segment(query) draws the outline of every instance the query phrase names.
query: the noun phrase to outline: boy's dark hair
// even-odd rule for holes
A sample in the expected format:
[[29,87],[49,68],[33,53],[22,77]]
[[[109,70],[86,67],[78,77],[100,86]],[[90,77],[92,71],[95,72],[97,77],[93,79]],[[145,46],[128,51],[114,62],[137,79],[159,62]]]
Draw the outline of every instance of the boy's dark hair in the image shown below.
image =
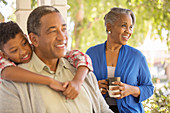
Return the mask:
[[40,21],[43,16],[48,14],[50,13],[57,12],[55,13],[60,13],[59,10],[52,6],[45,6],[47,5],[38,7],[31,12],[28,18],[27,23],[27,28],[28,34],[33,33],[39,36],[40,35],[39,30],[40,32],[41,23]]
[[23,32],[19,26],[18,25],[18,24],[12,21],[8,21],[10,22],[4,22],[0,23],[0,50],[4,51],[3,50],[4,43],[5,45],[10,39],[14,39],[15,37],[18,33],[22,33],[23,35]]

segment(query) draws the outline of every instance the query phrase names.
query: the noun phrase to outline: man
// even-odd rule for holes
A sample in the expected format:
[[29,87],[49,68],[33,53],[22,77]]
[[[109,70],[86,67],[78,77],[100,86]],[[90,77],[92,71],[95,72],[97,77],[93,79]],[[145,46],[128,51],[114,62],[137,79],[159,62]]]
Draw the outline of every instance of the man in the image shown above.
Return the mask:
[[[23,113],[21,112],[28,113],[94,113],[112,113],[101,94],[98,87],[97,81],[93,73],[89,72],[83,83],[79,94],[75,100],[66,99],[73,95],[68,88],[63,92],[56,92],[49,88],[48,86],[44,85],[29,83],[17,83],[9,81],[2,81],[2,84],[0,84],[0,113]],[[66,52],[66,47],[68,39],[67,36],[67,31],[66,24],[63,19],[59,11],[51,6],[42,6],[35,9],[30,15],[27,22],[27,28],[30,39],[34,47],[34,52],[30,63],[18,65],[21,67],[34,72],[48,76],[61,82],[64,82],[72,80],[75,74],[76,70],[71,65],[68,61],[63,58]],[[70,84],[64,87],[70,87]]]

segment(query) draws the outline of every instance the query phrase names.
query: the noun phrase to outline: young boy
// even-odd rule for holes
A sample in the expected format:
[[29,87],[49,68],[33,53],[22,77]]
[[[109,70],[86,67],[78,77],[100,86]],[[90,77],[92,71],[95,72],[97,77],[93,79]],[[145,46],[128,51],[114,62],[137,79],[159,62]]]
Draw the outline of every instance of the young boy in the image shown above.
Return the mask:
[[27,82],[41,84],[47,85],[51,88],[57,91],[63,91],[67,89],[68,85],[70,89],[68,93],[70,93],[74,92],[74,96],[69,97],[69,99],[73,99],[77,97],[78,94],[80,89],[79,89],[85,77],[89,70],[93,70],[91,62],[91,60],[88,56],[77,50],[72,50],[74,51],[67,52],[66,56],[65,56],[72,65],[77,68],[77,72],[73,80],[68,82],[62,83],[51,78],[25,70],[16,66],[17,64],[29,62],[32,56],[32,50],[31,46],[25,37],[24,33],[23,32],[17,24],[11,21],[4,23],[0,23],[0,57],[1,55],[0,59],[0,72],[2,79],[15,81],[16,82]]

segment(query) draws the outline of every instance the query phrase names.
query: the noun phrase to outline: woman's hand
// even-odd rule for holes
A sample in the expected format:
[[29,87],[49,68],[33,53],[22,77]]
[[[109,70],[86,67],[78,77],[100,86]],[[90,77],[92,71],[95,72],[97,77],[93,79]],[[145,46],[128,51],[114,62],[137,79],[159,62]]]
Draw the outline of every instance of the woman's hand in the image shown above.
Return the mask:
[[106,94],[108,89],[108,82],[105,80],[99,80],[98,82],[99,88],[102,94]]
[[116,99],[121,99],[127,96],[132,95],[135,97],[139,97],[140,93],[140,91],[139,87],[130,85],[117,81],[113,82],[112,83],[112,84],[117,85],[119,85],[110,89],[111,90],[120,90],[120,92],[111,93],[114,95],[119,95],[120,93],[120,97],[116,97]]

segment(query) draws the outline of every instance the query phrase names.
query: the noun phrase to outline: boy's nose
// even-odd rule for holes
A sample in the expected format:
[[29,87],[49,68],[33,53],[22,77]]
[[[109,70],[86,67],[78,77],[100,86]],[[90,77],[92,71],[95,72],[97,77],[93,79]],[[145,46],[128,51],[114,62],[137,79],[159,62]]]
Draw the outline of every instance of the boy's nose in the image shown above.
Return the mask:
[[22,48],[20,50],[20,55],[24,56],[26,54],[26,50]]

